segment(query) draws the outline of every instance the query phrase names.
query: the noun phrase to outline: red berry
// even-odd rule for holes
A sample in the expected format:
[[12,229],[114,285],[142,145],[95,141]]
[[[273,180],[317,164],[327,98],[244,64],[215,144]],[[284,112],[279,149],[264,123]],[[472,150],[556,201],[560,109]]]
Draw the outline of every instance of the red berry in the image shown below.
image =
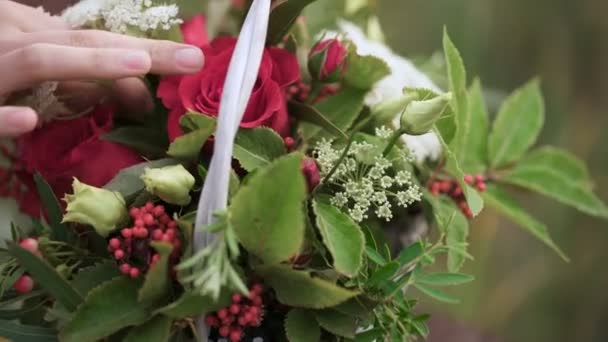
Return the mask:
[[255,318],[255,316],[259,316],[261,312],[260,308],[257,306],[253,306],[249,308],[249,313],[251,313]]
[[152,239],[155,240],[161,240],[163,236],[163,231],[160,229],[155,229],[152,233]]
[[143,223],[144,221],[145,225],[150,226],[154,224],[155,224],[155,220],[153,216],[152,215],[148,213],[143,216]]
[[477,188],[480,192],[484,192],[487,188],[487,186],[485,182],[480,182],[477,184]]
[[474,181],[474,177],[471,175],[468,174],[464,176],[464,180],[466,184],[472,185]]
[[285,137],[284,139],[284,143],[287,149],[290,150],[294,147],[295,143],[295,140],[291,137]]
[[141,239],[145,239],[148,235],[148,230],[145,228],[139,228],[137,232],[137,237],[139,237]]
[[251,287],[251,291],[259,295],[261,295],[263,293],[264,289],[263,285],[258,283],[256,283]]
[[242,298],[241,294],[237,293],[234,293],[232,296],[232,302],[236,304],[240,303],[242,299]]
[[308,190],[310,192],[319,185],[321,177],[318,167],[315,160],[311,158],[306,158],[302,160],[301,169],[305,177],[307,182]]
[[252,303],[256,306],[261,306],[263,303],[263,301],[261,297],[257,296],[252,299]]
[[452,192],[452,196],[455,197],[460,197],[463,193],[462,188],[458,185],[457,185]]
[[177,238],[172,241],[172,242],[174,250],[179,250],[181,246],[181,241]]
[[228,310],[224,308],[219,310],[218,310],[217,314],[218,318],[223,319],[227,318],[228,316]]
[[161,217],[165,212],[165,210],[163,206],[161,205],[157,205],[153,210],[152,212],[155,217]]
[[171,222],[171,218],[166,214],[165,214],[160,217],[160,222],[163,224],[169,224],[167,223]]
[[112,238],[109,242],[109,246],[113,249],[115,250],[119,248],[120,248],[121,244],[120,240],[116,238]]
[[257,315],[254,314],[250,311],[248,311],[242,316],[245,320],[248,323],[250,323],[257,319],[256,318]]
[[134,222],[135,227],[142,227],[144,226],[144,222],[140,217],[138,220],[137,218]]
[[140,273],[140,270],[138,268],[134,267],[133,267],[130,269],[129,276],[134,279],[139,277]]
[[177,227],[177,222],[171,220],[165,225],[167,225],[167,229],[176,229]]
[[225,325],[219,328],[219,332],[220,336],[224,337],[228,337],[230,333],[230,327]]
[[440,183],[440,191],[444,193],[448,193],[451,189],[452,187],[452,183],[449,181],[443,181],[441,182]]
[[28,293],[32,290],[34,286],[34,282],[32,278],[28,275],[23,274],[19,279],[18,277],[17,281],[13,284],[13,287],[18,293],[23,294]]
[[485,180],[483,175],[479,174],[477,175],[475,175],[475,181],[478,182],[484,182]]
[[119,260],[123,258],[125,254],[123,250],[121,249],[117,249],[114,253],[114,258],[117,260]]
[[132,237],[132,230],[129,228],[125,228],[121,230],[121,234],[123,237],[128,239],[128,238]]
[[144,207],[147,212],[151,212],[154,208],[154,204],[151,202],[147,202]]
[[249,322],[246,317],[247,316],[240,316],[237,321],[240,326],[245,327],[247,326]]
[[237,342],[241,340],[242,335],[242,331],[239,329],[233,329],[230,333],[230,341],[233,342]]
[[132,207],[134,208],[131,208],[129,212],[131,217],[135,219],[139,214],[140,212],[139,208]]
[[20,247],[25,249],[34,254],[38,254],[39,250],[38,251],[39,245],[39,244],[37,240],[33,238],[27,238],[22,240],[21,240],[19,244]]
[[152,256],[151,263],[153,264],[157,262],[158,262],[158,261],[160,257],[160,255],[159,254],[155,254]]
[[120,272],[125,275],[129,275],[130,274],[131,266],[129,264],[125,263],[120,266]]
[[205,319],[205,323],[210,327],[216,327],[219,325],[219,321],[218,320],[215,316],[211,315],[207,315]]
[[175,237],[176,233],[175,229],[171,228],[170,228],[166,230],[165,233],[168,236],[172,239]]
[[229,309],[230,311],[233,315],[237,315],[240,311],[240,305],[236,304],[232,304]]

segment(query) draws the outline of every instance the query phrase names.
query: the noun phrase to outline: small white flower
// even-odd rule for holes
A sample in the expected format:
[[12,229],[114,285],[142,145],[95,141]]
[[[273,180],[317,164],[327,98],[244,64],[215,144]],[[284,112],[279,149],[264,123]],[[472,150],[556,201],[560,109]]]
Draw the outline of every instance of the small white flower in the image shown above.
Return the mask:
[[339,208],[341,208],[345,206],[348,202],[348,198],[345,193],[342,192],[338,192],[330,199],[330,203],[335,206]]
[[404,170],[397,172],[395,179],[396,183],[400,186],[406,185],[410,184],[411,180],[411,173],[407,171],[402,171]]
[[382,127],[378,127],[375,129],[375,133],[379,138],[388,139],[393,135],[394,131],[391,129],[385,126],[380,126]]
[[390,203],[386,202],[385,204],[377,208],[375,212],[378,217],[380,218],[384,218],[387,222],[391,220],[393,216]]
[[382,188],[386,189],[390,188],[393,184],[393,178],[388,176],[385,176],[380,179],[380,184]]

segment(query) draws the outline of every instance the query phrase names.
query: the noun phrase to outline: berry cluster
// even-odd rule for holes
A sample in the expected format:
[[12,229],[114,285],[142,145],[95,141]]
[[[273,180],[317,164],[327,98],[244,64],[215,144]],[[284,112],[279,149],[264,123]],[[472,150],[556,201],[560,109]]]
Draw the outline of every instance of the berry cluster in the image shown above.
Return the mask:
[[213,313],[206,316],[205,321],[210,328],[217,329],[218,334],[222,337],[227,338],[232,342],[239,342],[244,336],[244,331],[248,328],[260,326],[263,318],[263,307],[264,301],[262,296],[264,289],[261,284],[255,283],[250,288],[250,292],[248,297],[244,297],[239,293],[232,294],[232,304]]
[[317,164],[315,160],[311,158],[303,158],[301,166],[301,170],[305,177],[307,183],[308,191],[311,192],[319,185],[321,178],[319,169]]
[[[33,279],[27,274],[22,274],[13,285],[13,287],[18,293],[22,294],[29,293],[33,288],[35,284]],[[39,244],[37,239],[33,238],[25,238],[18,243],[20,247],[27,250],[33,254],[42,257],[41,253],[39,249]]]
[[[307,102],[312,93],[312,89],[310,85],[301,81],[288,87],[287,92],[287,99],[302,102]],[[340,88],[336,85],[331,84],[329,85],[323,85],[319,92],[316,96],[312,102],[315,103],[322,101],[322,100],[339,92]]]
[[155,205],[150,201],[143,206],[139,208],[130,208],[130,215],[133,220],[133,226],[121,229],[120,234],[110,239],[108,243],[108,250],[119,265],[121,273],[129,276],[132,278],[137,278],[148,270],[150,266],[157,262],[160,256],[150,245],[150,242],[156,241],[160,241],[169,243],[174,247],[170,259],[170,264],[173,265],[178,262],[181,252],[181,242],[179,230],[175,221],[167,214],[163,205]]
[[[468,218],[472,218],[472,213],[467,203],[461,185],[455,180],[444,180],[434,179],[429,184],[429,189],[433,195],[437,196],[442,195],[448,196],[454,200],[464,215]],[[465,175],[464,180],[467,184],[474,187],[480,192],[484,192],[487,188],[486,179],[483,175],[477,174],[479,175]]]

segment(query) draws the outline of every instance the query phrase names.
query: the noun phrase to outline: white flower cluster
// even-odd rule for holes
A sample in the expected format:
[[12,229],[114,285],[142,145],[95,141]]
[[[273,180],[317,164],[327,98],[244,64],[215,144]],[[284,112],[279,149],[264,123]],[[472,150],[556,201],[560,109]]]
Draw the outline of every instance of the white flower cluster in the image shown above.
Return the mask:
[[[329,180],[329,183],[335,185],[339,189],[331,199],[332,205],[344,209],[354,221],[360,222],[368,218],[371,210],[379,218],[389,221],[393,218],[393,205],[406,208],[423,197],[419,187],[413,183],[411,172],[403,170],[396,171],[397,163],[411,163],[413,158],[410,152],[395,147],[393,151],[400,151],[396,154],[391,154],[390,158],[385,157],[378,153],[378,147],[370,143],[364,142],[353,142],[345,157]],[[330,140],[322,139],[317,145],[314,151],[314,155],[319,166],[322,177],[327,177],[344,152],[344,149],[335,149]],[[392,135],[393,131],[385,127],[377,128],[376,136],[386,139]]]
[[146,32],[159,29],[168,30],[175,25],[181,24],[182,20],[178,18],[179,8],[176,4],[155,6],[151,0],[84,0],[69,8],[62,14],[62,18],[71,25],[75,27],[80,27],[89,23],[93,23],[102,20],[105,28],[110,31],[120,33],[126,33],[129,28],[136,28],[142,32]]

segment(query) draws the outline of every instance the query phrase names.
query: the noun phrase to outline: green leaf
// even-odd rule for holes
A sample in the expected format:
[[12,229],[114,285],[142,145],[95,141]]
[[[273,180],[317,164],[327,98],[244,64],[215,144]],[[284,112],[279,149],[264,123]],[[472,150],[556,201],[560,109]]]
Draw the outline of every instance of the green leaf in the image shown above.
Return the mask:
[[158,168],[171,165],[176,165],[180,163],[177,159],[167,158],[154,161],[141,163],[122,170],[107,184],[103,188],[113,191],[117,191],[121,193],[126,200],[131,199],[144,188],[144,183],[140,178],[146,168]]
[[316,223],[325,245],[328,249],[332,256],[334,268],[338,272],[349,277],[356,276],[363,263],[363,256],[365,243],[363,234],[360,227],[345,214],[330,204],[315,200],[312,205],[316,216]]
[[543,161],[539,163],[537,158],[537,160],[525,162],[517,166],[503,177],[499,178],[501,182],[519,186],[539,193],[556,200],[564,204],[575,208],[587,214],[603,218],[608,218],[608,208],[604,202],[593,193],[588,182],[569,178],[572,169],[564,168],[553,168],[547,167]]
[[463,139],[469,132],[471,125],[471,120],[469,119],[467,91],[466,86],[466,72],[463,61],[459,52],[451,40],[449,36],[446,28],[444,28],[443,43],[443,47],[448,71],[448,75],[450,86],[450,90],[453,95],[452,109],[454,109],[456,126],[455,146],[454,151],[457,156],[467,147],[462,145]]
[[[354,88],[344,88],[336,95],[329,97],[315,105],[316,110],[340,130],[347,131],[360,114],[363,108],[366,91]],[[331,138],[335,138],[334,136],[318,126],[304,122],[300,124],[301,135],[305,141],[323,138],[321,137]]]
[[433,273],[420,276],[416,277],[417,282],[426,284],[430,285],[441,286],[451,286],[464,284],[473,281],[474,277],[471,275],[460,273]]
[[400,268],[400,264],[394,261],[389,263],[388,263],[373,273],[367,281],[366,284],[367,287],[375,287],[379,286],[382,282],[391,281],[392,277],[396,275]]
[[281,303],[295,307],[319,309],[332,307],[358,295],[358,291],[346,289],[326,280],[316,277],[311,276],[310,272],[294,270],[286,265],[276,265],[274,266],[263,266],[256,269],[258,272],[275,291],[278,299]]
[[214,301],[211,296],[202,296],[196,293],[190,292],[186,292],[176,301],[156,311],[155,313],[162,314],[175,319],[182,319],[193,316],[199,316],[211,312],[216,311],[221,308],[228,306],[231,302],[231,294],[227,291],[221,291],[218,301]]
[[369,246],[366,246],[365,249],[366,256],[367,256],[369,260],[380,266],[384,266],[387,262],[385,258],[373,248]]
[[110,335],[126,327],[141,324],[147,320],[149,315],[145,309],[137,300],[137,291],[141,283],[123,276],[120,276],[93,289],[75,313],[72,320],[66,324],[60,334],[62,342],[69,342],[94,341]]
[[169,258],[173,248],[172,244],[160,242],[154,242],[150,245],[157,251],[160,256],[158,260],[149,270],[146,275],[144,283],[139,292],[137,300],[147,306],[154,305],[167,296],[171,283],[169,275]]
[[463,171],[470,173],[484,173],[487,169],[487,144],[489,132],[489,126],[487,109],[485,104],[480,81],[476,78],[469,92],[469,101],[465,129],[459,130],[459,141],[458,150],[454,152],[458,158]]
[[468,221],[464,215],[450,203],[436,200],[433,204],[436,220],[441,230],[446,233],[446,243],[449,249],[447,263],[449,272],[456,272],[461,269],[467,258],[466,250],[468,245],[467,241],[469,230],[469,226]]
[[402,268],[407,265],[419,257],[424,253],[424,249],[421,242],[419,241],[412,244],[402,251],[399,255],[397,260]]
[[523,156],[528,149],[534,144],[542,128],[544,121],[544,104],[538,80],[533,80],[514,92],[502,105],[496,118],[493,124],[488,143],[488,158],[491,166],[495,168],[505,166],[516,161]]
[[63,211],[51,187],[38,172],[34,176],[34,180],[40,199],[49,219],[49,224],[51,228],[51,237],[56,240],[67,242],[71,234],[66,225],[62,223],[62,215]]
[[513,199],[505,192],[495,185],[490,185],[484,193],[483,195],[488,205],[512,220],[529,233],[538,239],[554,251],[567,262],[569,259],[565,254],[557,245],[550,236],[546,226],[531,216]]
[[97,286],[120,275],[119,269],[114,261],[104,261],[104,262],[82,269],[74,276],[71,285],[80,293],[84,295]]
[[288,312],[285,321],[285,330],[289,342],[309,342],[320,341],[321,331],[318,323],[313,313],[309,310],[293,309]]
[[237,135],[233,152],[234,157],[238,160],[242,167],[249,172],[268,165],[274,160],[282,156],[286,153],[285,145],[283,139],[272,129],[264,127],[249,129],[240,129]]
[[302,154],[290,154],[275,161],[267,167],[254,174],[246,185],[242,186],[238,193],[234,196],[230,209],[230,219],[238,239],[244,247],[267,263],[276,263],[286,260],[298,252],[303,242],[305,230],[305,223],[303,211],[303,205],[307,195],[305,181],[300,169]]
[[126,126],[117,128],[106,134],[101,137],[102,140],[111,141],[128,147],[138,152],[147,158],[154,159],[164,157],[166,149],[169,145],[169,141],[166,132],[154,127],[132,126]]
[[215,126],[218,120],[214,117],[196,112],[188,112],[180,118],[179,124],[183,128],[186,133],[190,133],[199,129],[207,128],[211,126]]
[[216,122],[210,120],[208,125],[195,130],[189,133],[187,133],[175,139],[169,146],[166,154],[172,157],[184,160],[193,160],[197,159],[203,146],[215,131],[216,127]]
[[577,183],[590,189],[592,188],[592,181],[588,170],[584,162],[579,159],[574,155],[566,151],[550,146],[545,146],[530,152],[516,165],[515,170],[528,169],[537,169],[542,172],[551,173],[559,170],[559,175],[569,182]]
[[364,56],[358,55],[354,43],[350,43],[347,64],[344,74],[344,82],[351,87],[368,91],[379,81],[390,74],[390,69],[386,62],[374,56]]
[[320,326],[331,333],[340,336],[350,338],[354,338],[356,333],[357,325],[357,321],[356,317],[350,316],[342,313],[335,310],[321,310],[316,312],[316,318]]
[[75,310],[77,306],[84,300],[81,296],[48,262],[26,250],[13,243],[8,243],[8,249],[10,254],[16,258],[19,263],[41,287],[66,308],[71,311]]
[[348,137],[344,131],[338,127],[330,120],[321,113],[315,108],[307,104],[302,103],[298,102],[289,102],[289,111],[290,115],[295,117],[303,122],[307,122],[313,124],[322,128],[326,130],[327,132],[344,139],[348,139]]
[[23,325],[13,321],[0,320],[0,339],[8,339],[8,341],[21,342],[54,342],[58,341],[57,336],[57,331],[54,329],[28,325]]
[[458,299],[454,298],[440,290],[427,286],[420,284],[414,284],[414,288],[415,287],[420,291],[428,296],[441,302],[443,302],[451,304],[455,304],[460,303]]
[[169,341],[172,323],[172,319],[168,317],[160,315],[158,315],[153,318],[142,325],[132,328],[124,340],[124,342],[165,342]]
[[289,0],[281,3],[271,12],[268,26],[267,41],[271,45],[279,43],[287,34],[304,8],[317,0]]

